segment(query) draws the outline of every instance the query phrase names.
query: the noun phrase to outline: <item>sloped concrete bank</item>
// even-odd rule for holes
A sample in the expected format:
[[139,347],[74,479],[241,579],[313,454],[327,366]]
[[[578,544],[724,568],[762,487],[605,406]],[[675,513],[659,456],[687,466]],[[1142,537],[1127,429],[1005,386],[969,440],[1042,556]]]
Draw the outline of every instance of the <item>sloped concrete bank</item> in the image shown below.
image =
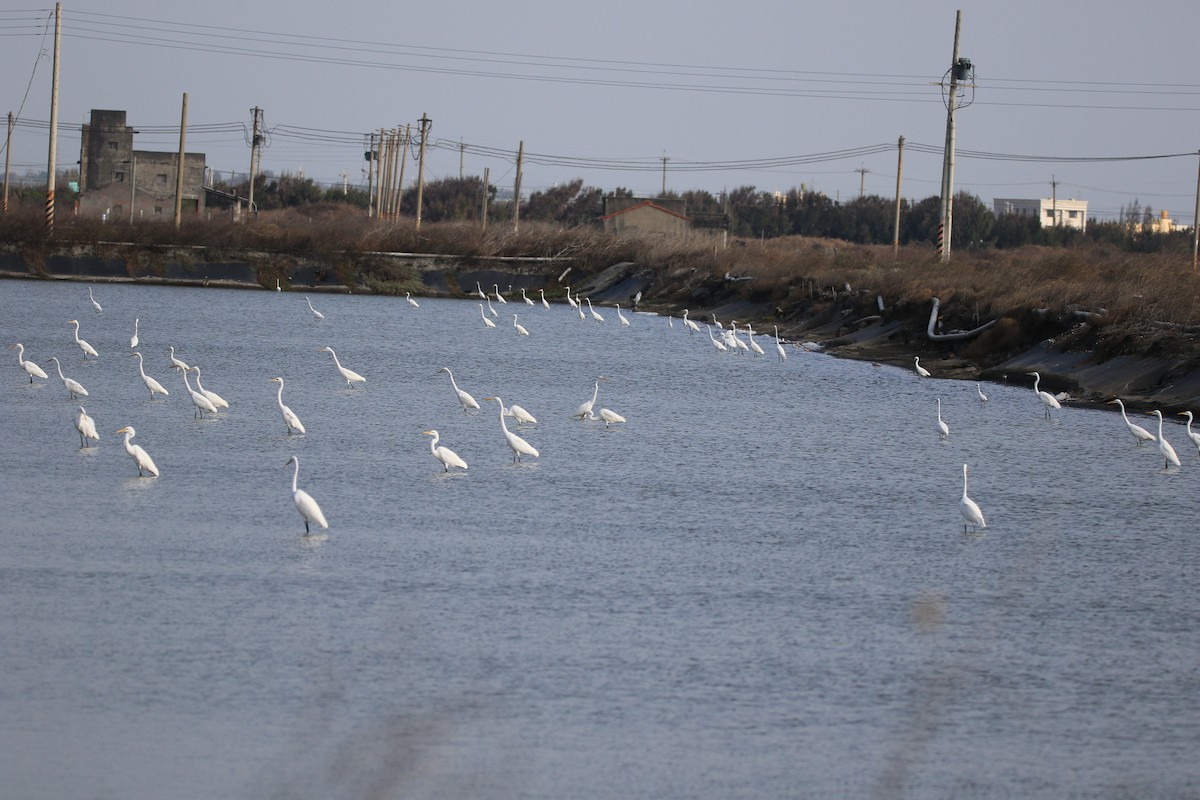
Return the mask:
[[[267,253],[216,254],[197,248],[136,248],[100,245],[32,256],[11,245],[0,248],[0,277],[260,289],[284,288],[304,291],[454,297],[470,297],[497,287],[509,297],[524,289],[535,302],[541,289],[552,303],[563,299],[567,288],[597,303],[677,315],[687,308],[692,319],[750,322],[759,333],[771,333],[775,326],[790,343],[814,343],[830,354],[911,368],[914,355],[937,377],[1032,386],[1028,371],[1040,372],[1042,389],[1067,392],[1075,403],[1101,405],[1118,396],[1133,408],[1160,408],[1165,411],[1200,410],[1200,331],[1138,321],[1113,322],[1067,310],[1016,309],[977,336],[959,341],[931,341],[927,334],[931,306],[882,303],[879,298],[848,292],[799,296],[759,291],[749,282],[696,276],[693,270],[662,271],[627,262],[585,275],[568,259],[468,259],[417,254],[367,253],[330,261]],[[969,330],[982,324],[965,310],[947,306],[939,310],[938,331]]]

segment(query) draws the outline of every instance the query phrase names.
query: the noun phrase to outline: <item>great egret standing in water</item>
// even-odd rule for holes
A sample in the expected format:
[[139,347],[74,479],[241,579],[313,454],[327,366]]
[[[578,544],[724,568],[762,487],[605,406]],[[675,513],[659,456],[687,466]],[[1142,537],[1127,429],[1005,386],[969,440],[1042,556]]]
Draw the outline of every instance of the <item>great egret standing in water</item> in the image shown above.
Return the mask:
[[68,321],[68,324],[74,326],[74,338],[76,343],[86,356],[90,355],[98,357],[98,353],[93,346],[79,337],[79,322],[73,319]]
[[130,347],[135,350],[138,347],[139,341],[138,331],[139,319],[135,317],[135,327],[133,335],[130,340]]
[[589,311],[593,320],[598,323],[602,323],[605,321],[603,316],[598,313],[593,307],[591,302],[590,297],[585,298],[588,305]]
[[196,372],[197,382],[197,389],[203,395],[217,408],[229,408],[229,404],[226,400],[216,393],[208,390],[203,387],[201,383],[201,372],[199,366],[192,366],[192,371]]
[[607,408],[601,408],[598,416],[589,413],[588,420],[600,420],[604,422],[606,428],[613,424],[628,422],[626,418],[618,413]]
[[1200,433],[1193,432],[1192,429],[1193,415],[1191,411],[1178,412],[1180,416],[1186,416],[1187,420],[1187,425],[1186,432],[1188,437],[1197,448],[1199,456],[1200,454]]
[[1165,438],[1163,432],[1163,418],[1161,412],[1157,409],[1147,412],[1158,417],[1158,434],[1157,439],[1160,452],[1164,458],[1164,470],[1170,465],[1181,466],[1181,462],[1172,446]]
[[495,296],[497,300],[500,304],[507,304],[507,302],[501,294],[498,288],[498,284],[494,284],[494,288]]
[[544,295],[544,289],[539,288],[541,299],[542,304],[545,309],[549,309],[550,306]]
[[196,410],[194,416],[202,419],[204,410],[212,413],[217,413],[217,408],[207,397],[191,388],[187,373],[194,367],[187,370],[183,370],[182,374],[185,385],[194,405]]
[[458,400],[462,405],[464,412],[471,408],[478,410],[480,407],[474,397],[467,392],[459,388],[450,369],[444,366],[437,371],[440,372],[446,372],[449,376]]
[[689,331],[691,333],[698,333],[700,329],[696,323],[688,318],[689,311],[686,307],[681,315],[685,326]]
[[287,433],[290,435],[293,429],[302,434],[306,432],[297,415],[287,406],[282,401],[282,393],[284,385],[284,380],[280,377],[270,378],[270,382],[275,382],[279,384],[279,388],[277,394],[277,404],[283,419],[287,428]]
[[483,291],[481,287],[479,282],[477,280],[477,290],[476,294],[482,299],[487,299],[487,295]]
[[620,305],[616,303],[616,310],[619,321],[622,326],[631,326],[629,319],[624,316],[621,311]]
[[787,360],[787,355],[778,334],[778,327],[774,325],[775,341],[775,346],[780,361],[782,362]]
[[468,469],[468,464],[453,451],[446,447],[437,445],[440,439],[440,435],[436,429],[424,431],[423,434],[433,437],[430,443],[431,452],[434,458],[441,462],[443,466],[444,472],[449,472],[451,467],[459,468],[464,470]]
[[131,357],[136,357],[139,362],[139,373],[150,394],[152,401],[156,393],[168,396],[169,392],[157,381],[144,372],[143,355],[138,351],[134,351]]
[[411,298],[411,293],[406,291],[406,300],[409,305],[415,308],[419,308],[419,303]]
[[501,397],[488,396],[482,399],[496,401],[500,407],[499,419],[503,433],[508,445],[513,452],[514,463],[519,463],[521,455],[528,455],[534,457],[540,457],[539,451],[522,438],[508,430],[504,417],[504,407]]
[[1051,418],[1050,413],[1051,409],[1060,409],[1061,406],[1059,402],[1054,396],[1047,392],[1039,390],[1040,376],[1037,371],[1027,373],[1035,378],[1033,389],[1036,395],[1042,403],[1044,407],[1046,420]]
[[131,425],[115,431],[117,435],[124,434],[124,447],[127,453],[131,457],[139,471],[139,476],[144,477],[143,473],[147,472],[154,477],[159,477],[159,470],[150,456],[140,445],[132,444],[130,440],[137,434],[135,430]]
[[63,375],[58,359],[52,355],[46,363],[54,362],[61,381],[69,393],[70,398],[74,399],[78,396],[88,396],[88,392],[81,384],[74,380]]
[[89,286],[88,290],[89,294],[89,299],[96,313],[98,314],[102,312],[102,307],[95,299],[92,292],[92,287]]
[[535,305],[534,301],[527,296],[526,291],[523,286],[520,291],[523,299],[526,304],[531,306]]
[[914,367],[917,374],[922,377],[930,377],[931,373],[926,369],[919,364],[919,355],[914,358]]
[[284,466],[294,465],[291,492],[293,501],[305,524],[306,534],[310,532],[309,522],[315,523],[325,530],[329,527],[324,515],[316,501],[306,492],[297,487],[299,464],[298,458],[292,455]]
[[490,298],[486,298],[485,301],[487,305],[489,313],[494,317],[498,317],[498,311],[492,306]]
[[366,379],[356,372],[342,366],[334,350],[328,346],[320,348],[318,352],[329,352],[333,358],[336,366],[343,379],[347,382],[348,388],[352,388],[354,383],[365,383]]
[[1133,423],[1128,419],[1123,402],[1118,398],[1108,402],[1111,404],[1117,404],[1121,411],[1122,417],[1127,427],[1135,440],[1135,445],[1139,447],[1145,442],[1150,441],[1156,441],[1155,435],[1141,426]]
[[189,365],[183,361],[174,356],[174,346],[169,346],[169,356],[171,367],[177,369],[186,371],[190,369]]
[[713,334],[711,326],[706,326],[706,330],[711,341],[716,351],[721,352],[727,352],[728,348],[724,342],[716,339]]
[[576,300],[571,297],[570,286],[566,286],[566,298],[569,304],[573,308],[578,308],[578,304]]
[[963,491],[960,503],[960,509],[964,522],[964,534],[969,524],[973,529],[977,528],[982,529],[987,527],[981,510],[977,503],[967,495],[968,465],[963,464]]
[[937,400],[937,427],[939,431],[940,439],[945,439],[948,437],[949,431],[948,425],[943,420],[941,414],[941,401],[939,397]]
[[518,335],[526,336],[530,335],[529,334],[528,330],[517,322],[518,316],[519,315],[515,314],[513,315],[514,323],[514,327]]
[[479,307],[481,313],[481,317],[483,322],[487,328],[495,328],[495,324],[490,320],[487,317],[483,309],[483,303],[476,303]]
[[583,420],[591,415],[593,407],[598,395],[598,388],[599,380],[604,378],[601,376],[596,379],[594,386],[594,391],[591,400],[585,402],[578,407],[572,415],[573,418]]
[[83,406],[79,406],[77,415],[74,423],[76,428],[80,435],[81,443],[81,447],[87,447],[85,439],[90,439],[98,442],[99,438],[94,421],[87,413]]
[[30,383],[32,384],[35,377],[42,379],[49,378],[43,369],[32,361],[28,361],[23,358],[24,346],[22,343],[15,343],[8,348],[18,350],[18,365],[30,376]]
[[536,424],[536,418],[521,406],[514,404],[510,404],[504,408],[504,415],[516,420],[518,424]]
[[981,385],[978,383],[976,383],[977,393],[981,406],[987,403],[988,399],[987,395],[982,392]]
[[315,309],[312,305],[310,300],[306,295],[305,299],[307,304],[310,311],[316,320],[322,320],[325,318],[323,314]]

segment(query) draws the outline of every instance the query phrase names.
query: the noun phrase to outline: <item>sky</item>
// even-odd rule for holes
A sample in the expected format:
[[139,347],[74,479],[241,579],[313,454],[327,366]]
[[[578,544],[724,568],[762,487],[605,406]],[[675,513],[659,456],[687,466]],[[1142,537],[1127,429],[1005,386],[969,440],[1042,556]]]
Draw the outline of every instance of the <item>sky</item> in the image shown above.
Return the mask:
[[[550,0],[438,3],[207,0],[203,3],[68,0],[62,4],[57,163],[61,170],[78,162],[80,128],[92,109],[126,110],[138,150],[178,150],[183,95],[187,94],[187,150],[206,153],[207,165],[223,177],[249,171],[251,108],[261,107],[266,136],[262,170],[303,175],[327,185],[365,185],[367,132],[430,121],[425,179],[481,175],[486,167],[492,184],[511,189],[523,143],[523,195],[579,179],[589,186],[652,197],[662,190],[722,192],[752,185],[764,193],[809,188],[846,202],[863,192],[894,198],[899,167],[902,196],[917,200],[939,194],[947,118],[944,84],[952,61],[956,15],[961,10],[959,55],[974,64],[973,86],[959,90],[954,187],[992,204],[993,198],[1077,198],[1089,201],[1089,216],[1110,220],[1135,201],[1190,227],[1195,213],[1200,147],[1200,3],[1172,0],[1146,5],[1098,2],[868,2],[617,0],[588,4]],[[54,6],[17,0],[18,8],[0,10],[0,112],[13,111],[12,172],[44,172],[48,159]],[[409,162],[404,182],[415,182],[417,164]],[[896,145],[905,137],[902,169]]]

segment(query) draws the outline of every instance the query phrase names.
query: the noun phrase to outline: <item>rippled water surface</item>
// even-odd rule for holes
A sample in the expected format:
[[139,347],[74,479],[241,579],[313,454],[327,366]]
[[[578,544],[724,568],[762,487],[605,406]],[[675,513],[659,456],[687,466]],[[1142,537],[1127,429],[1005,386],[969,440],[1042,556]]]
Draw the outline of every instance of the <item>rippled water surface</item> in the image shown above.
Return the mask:
[[[53,355],[91,394],[84,402],[102,434],[99,446],[80,449],[72,403],[55,375],[30,385],[11,351],[0,382],[0,501],[0,768],[7,797],[172,798],[350,797],[697,798],[864,797],[1193,797],[1200,794],[1200,620],[1196,450],[1172,418],[1166,428],[1184,464],[1166,471],[1154,446],[1136,448],[1118,414],[1067,406],[1048,422],[1022,374],[980,406],[973,386],[791,349],[782,364],[765,336],[766,358],[725,355],[661,317],[626,312],[633,324],[582,322],[570,307],[528,307],[513,297],[489,330],[475,302],[313,294],[318,322],[297,293],[96,285],[97,315],[82,283],[0,282],[0,327],[38,363]],[[490,393],[529,409],[539,422],[519,430],[542,454],[513,465]],[[232,408],[199,421],[166,352],[171,345]],[[331,528],[309,537],[290,499],[289,455],[300,457],[299,482],[322,506]],[[569,419],[602,373],[598,403],[628,417],[616,428]],[[964,462],[989,527],[965,536],[958,507]],[[141,479],[113,431],[131,424],[162,475]],[[466,473],[442,473],[421,431],[433,428],[471,465]],[[151,401],[129,352],[135,316],[147,368],[172,394]],[[308,433],[288,436],[276,406],[274,375]],[[482,403],[482,412],[464,413],[441,366]],[[352,390],[340,379],[326,345],[368,382]],[[86,363],[74,342],[69,318],[101,356]],[[934,407],[940,396],[951,436],[939,442]],[[532,335],[515,335],[513,311]]]

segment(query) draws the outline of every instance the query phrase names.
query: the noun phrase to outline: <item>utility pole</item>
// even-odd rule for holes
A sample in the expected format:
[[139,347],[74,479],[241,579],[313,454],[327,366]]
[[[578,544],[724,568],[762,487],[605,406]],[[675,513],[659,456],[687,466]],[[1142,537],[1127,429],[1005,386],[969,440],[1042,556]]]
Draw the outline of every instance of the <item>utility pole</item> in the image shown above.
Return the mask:
[[956,12],[956,19],[950,76],[950,84],[947,100],[947,119],[941,191],[939,238],[940,259],[944,262],[950,259],[952,230],[953,180],[955,140],[955,122],[954,115],[959,76],[959,47],[962,13],[961,9]]
[[667,164],[669,160],[664,151],[662,158],[663,167],[662,168],[662,189],[660,197],[665,197],[667,192]]
[[260,133],[262,117],[262,109],[257,106],[251,109],[252,117],[251,158],[248,195],[247,213],[253,217],[255,211],[254,200],[254,189],[259,157],[259,151],[262,141],[262,137]]
[[134,222],[135,218],[136,190],[136,156],[131,153],[131,170],[130,174],[131,182],[130,222],[131,226]]
[[459,180],[461,181],[464,177],[464,165],[465,149],[465,145],[460,138],[460,157]]
[[514,186],[513,215],[513,228],[515,234],[518,231],[519,225],[520,190],[523,164],[523,139],[519,143]]
[[11,145],[12,134],[14,127],[14,120],[13,113],[10,111],[7,116],[7,132],[5,150],[5,168],[3,184],[3,204],[0,213],[7,214],[8,210],[9,184]]
[[185,91],[182,100],[181,123],[179,143],[179,149],[176,180],[176,188],[174,210],[174,224],[177,231],[181,227],[182,195],[184,182],[185,160],[186,152],[185,148],[188,96]]
[[860,174],[860,191],[859,198],[863,197],[865,186],[865,174],[870,173],[870,170],[861,165],[859,169],[853,170]]
[[368,149],[365,155],[368,165],[367,175],[368,203],[368,218],[374,217],[373,201],[374,203],[373,190],[373,173],[376,160],[374,136],[374,132],[369,132]]
[[1052,219],[1055,227],[1059,226],[1059,218],[1057,210],[1056,197],[1056,191],[1057,185],[1056,176],[1052,175],[1052,179],[1050,183],[1052,187]]
[[403,140],[399,141],[399,132],[397,128],[396,136],[398,144],[395,159],[399,161],[399,168],[394,191],[394,216],[399,218],[402,208],[404,174],[409,150],[411,143],[411,126],[406,124]]
[[423,193],[424,160],[427,137],[427,133],[432,121],[423,113],[420,123],[420,136],[418,166],[418,180],[416,204],[416,230],[420,229],[422,218]]
[[[1200,254],[1200,171],[1198,169],[1197,188],[1194,214],[1193,219],[1193,247],[1192,264],[1194,272],[1198,267],[1198,254]],[[1200,157],[1200,151],[1198,151],[1196,156]]]
[[347,172],[343,171],[339,173],[343,183],[343,195],[344,197],[348,195],[348,177]]
[[893,250],[893,258],[898,257],[901,202],[901,189],[903,154],[903,150],[905,138],[901,135],[898,140],[898,161],[896,183],[896,193],[894,223]]
[[51,97],[47,187],[45,223],[48,234],[53,237],[55,204],[57,127],[61,29],[61,1],[55,6],[55,27]]
[[481,218],[482,222],[481,229],[486,230],[487,225],[489,190],[489,168],[485,167],[483,175],[483,190]]

